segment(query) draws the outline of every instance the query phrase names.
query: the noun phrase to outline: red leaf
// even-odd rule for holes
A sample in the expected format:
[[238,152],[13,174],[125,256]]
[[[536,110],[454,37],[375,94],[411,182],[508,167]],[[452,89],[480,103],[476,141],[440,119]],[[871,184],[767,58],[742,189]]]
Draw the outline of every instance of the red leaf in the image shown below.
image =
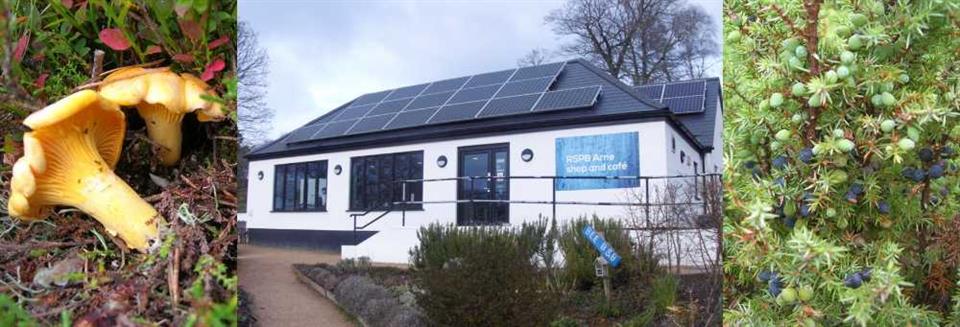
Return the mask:
[[21,61],[26,51],[29,44],[30,38],[29,34],[25,34],[21,36],[17,43],[17,45],[14,51],[14,57],[15,61]]
[[213,41],[208,44],[208,49],[211,50],[229,42],[230,40],[229,36],[225,35]]
[[203,72],[200,77],[200,80],[207,81],[213,78],[216,72],[222,71],[225,67],[225,62],[221,59],[217,58],[206,66]]
[[151,45],[146,48],[145,53],[146,55],[160,53],[162,52],[162,48],[156,45]]
[[120,29],[115,28],[100,30],[99,36],[100,40],[109,47],[114,50],[118,51],[122,51],[127,49],[131,46],[129,42]]
[[61,3],[67,8],[71,8],[73,5],[73,1],[71,0],[62,0]]
[[35,80],[34,84],[38,89],[42,88],[45,86],[45,82],[47,78],[49,75],[48,73],[43,73]]
[[182,54],[177,54],[173,56],[173,60],[180,62],[187,63],[191,63],[194,61],[194,57],[192,55],[188,54],[180,53]]
[[198,40],[201,36],[202,30],[199,24],[192,20],[188,19],[182,19],[178,21],[182,33],[190,39],[194,41]]

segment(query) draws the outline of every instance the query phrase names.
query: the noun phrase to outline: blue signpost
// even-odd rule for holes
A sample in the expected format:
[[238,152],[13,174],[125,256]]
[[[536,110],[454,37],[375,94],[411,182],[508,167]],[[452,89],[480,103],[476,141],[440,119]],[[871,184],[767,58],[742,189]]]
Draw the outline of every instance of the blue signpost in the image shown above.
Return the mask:
[[622,259],[615,251],[612,245],[605,241],[603,237],[597,233],[593,227],[586,224],[582,230],[582,234],[590,241],[593,246],[603,257],[611,267],[617,267]]

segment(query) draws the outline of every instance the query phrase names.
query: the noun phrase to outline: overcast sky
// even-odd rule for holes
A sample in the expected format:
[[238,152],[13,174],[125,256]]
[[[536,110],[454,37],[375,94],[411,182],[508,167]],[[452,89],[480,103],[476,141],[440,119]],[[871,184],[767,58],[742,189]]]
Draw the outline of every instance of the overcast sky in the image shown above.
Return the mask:
[[[239,19],[247,22],[258,33],[261,46],[266,49],[270,57],[267,103],[276,113],[270,137],[275,138],[362,94],[442,79],[505,69],[515,67],[518,59],[534,48],[556,49],[565,42],[543,21],[546,14],[564,5],[561,1],[252,1],[240,0]],[[692,0],[714,16],[718,31],[720,27],[722,0]],[[720,71],[718,62],[712,75],[718,75]]]

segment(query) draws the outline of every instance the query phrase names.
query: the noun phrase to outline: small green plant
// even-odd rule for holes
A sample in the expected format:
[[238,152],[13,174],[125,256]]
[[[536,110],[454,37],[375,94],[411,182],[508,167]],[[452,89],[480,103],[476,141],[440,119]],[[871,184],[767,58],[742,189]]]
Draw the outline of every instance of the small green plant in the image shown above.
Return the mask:
[[563,224],[559,233],[559,246],[565,261],[562,276],[565,285],[571,285],[577,289],[584,290],[589,289],[600,281],[596,276],[594,263],[597,257],[598,253],[581,232],[584,226],[591,225],[598,231],[604,233],[604,238],[623,257],[619,267],[610,269],[615,283],[622,284],[628,279],[632,269],[638,268],[636,259],[633,254],[637,252],[635,247],[631,243],[629,235],[621,221],[614,219],[602,219],[596,216],[591,219],[582,217]]
[[551,322],[549,326],[552,327],[578,327],[581,325],[580,324],[577,320],[567,317],[564,316]]
[[29,313],[25,310],[16,302],[11,298],[3,294],[0,294],[0,326],[29,327],[38,326]]

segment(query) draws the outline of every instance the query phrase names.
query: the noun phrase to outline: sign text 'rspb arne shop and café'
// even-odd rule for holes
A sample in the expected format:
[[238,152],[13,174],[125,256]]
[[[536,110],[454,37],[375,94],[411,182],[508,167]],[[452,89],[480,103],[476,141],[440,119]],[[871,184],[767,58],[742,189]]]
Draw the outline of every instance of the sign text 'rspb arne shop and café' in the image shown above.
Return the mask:
[[[556,138],[556,176],[599,176],[603,177],[622,176],[639,176],[638,132],[622,133]],[[640,181],[634,179],[569,179],[559,178],[555,187],[558,191],[571,190],[622,188],[637,187]]]

